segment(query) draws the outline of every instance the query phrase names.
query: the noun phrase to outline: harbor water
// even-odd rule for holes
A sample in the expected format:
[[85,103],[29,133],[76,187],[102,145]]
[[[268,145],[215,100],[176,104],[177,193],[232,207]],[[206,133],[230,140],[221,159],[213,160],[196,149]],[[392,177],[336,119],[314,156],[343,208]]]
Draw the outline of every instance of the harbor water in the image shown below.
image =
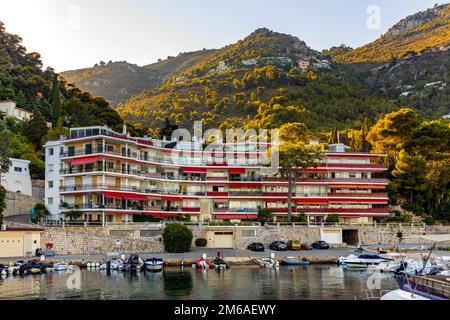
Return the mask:
[[21,277],[4,277],[0,279],[0,299],[40,299],[63,300],[177,300],[182,299],[195,300],[199,299],[212,300],[309,300],[352,300],[363,295],[366,290],[392,290],[398,288],[394,276],[390,274],[378,274],[374,278],[369,271],[349,270],[333,265],[313,265],[306,267],[281,267],[277,269],[264,269],[249,267],[232,268],[224,271],[169,268],[160,273],[152,273],[128,274],[120,272],[110,272],[95,270],[80,270],[76,272],[50,272],[46,274]]

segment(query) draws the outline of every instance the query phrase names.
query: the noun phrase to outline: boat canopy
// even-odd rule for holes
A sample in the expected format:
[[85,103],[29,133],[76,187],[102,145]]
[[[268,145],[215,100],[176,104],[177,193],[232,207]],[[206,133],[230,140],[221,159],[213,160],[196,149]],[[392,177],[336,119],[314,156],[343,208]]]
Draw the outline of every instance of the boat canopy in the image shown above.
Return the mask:
[[110,252],[112,253],[107,253],[106,257],[107,256],[109,258],[120,258],[121,254],[120,253]]

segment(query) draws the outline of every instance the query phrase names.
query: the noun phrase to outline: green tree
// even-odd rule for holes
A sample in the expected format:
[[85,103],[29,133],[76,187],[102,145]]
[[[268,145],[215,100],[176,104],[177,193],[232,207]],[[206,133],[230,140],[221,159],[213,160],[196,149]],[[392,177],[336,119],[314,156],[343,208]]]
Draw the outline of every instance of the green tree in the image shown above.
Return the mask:
[[24,124],[23,128],[23,132],[26,137],[33,143],[37,150],[40,150],[42,147],[42,139],[46,134],[48,130],[47,124],[46,120],[42,114],[39,110],[35,108],[33,112],[33,116],[31,120]]
[[0,186],[0,226],[3,222],[3,212],[6,208],[6,200],[5,202],[6,196],[6,189],[2,186]]
[[0,173],[4,173],[8,171],[11,163],[10,158],[11,152],[10,147],[11,149],[11,139],[12,135],[5,125],[4,121],[0,121]]
[[413,109],[404,108],[396,112],[391,113],[378,121],[376,125],[372,127],[367,137],[367,139],[373,147],[373,152],[387,154],[386,163],[390,166],[391,170],[395,165],[396,159],[398,154],[403,148],[405,143],[411,136],[415,128],[416,128],[421,124],[421,120],[418,114]]
[[296,183],[298,179],[304,177],[305,173],[308,168],[317,167],[322,159],[323,146],[318,146],[310,145],[310,134],[307,128],[304,124],[299,124],[295,125],[297,130],[292,132],[292,136],[286,135],[282,132],[289,132],[282,127],[280,129],[280,136],[286,138],[279,144],[279,158],[281,175],[288,179],[288,211],[287,220],[291,222],[292,216],[292,195],[296,188]]
[[259,222],[264,225],[267,221],[268,222],[272,221],[273,215],[272,217],[273,211],[267,208],[262,208],[264,209],[260,209],[258,213],[258,222]]
[[166,225],[162,235],[164,246],[166,251],[172,253],[182,253],[190,251],[192,243],[193,237],[192,231],[184,225],[177,223],[173,223]]

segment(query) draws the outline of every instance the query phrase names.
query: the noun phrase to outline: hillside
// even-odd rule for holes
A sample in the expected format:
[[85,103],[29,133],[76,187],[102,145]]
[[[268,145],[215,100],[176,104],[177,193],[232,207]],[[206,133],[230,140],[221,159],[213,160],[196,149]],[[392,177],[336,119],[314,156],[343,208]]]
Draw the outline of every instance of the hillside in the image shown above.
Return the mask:
[[183,72],[190,68],[206,55],[210,54],[214,50],[201,50],[188,53],[182,53],[175,57],[169,57],[156,63],[145,66],[140,66],[123,61],[119,62],[100,63],[91,68],[87,68],[76,70],[62,72],[61,74],[68,82],[73,83],[83,90],[87,91],[96,96],[102,96],[114,106],[147,89],[151,90],[159,86],[170,77]]
[[166,118],[180,126],[191,126],[194,121],[201,120],[205,127],[233,127],[237,126],[254,127],[271,127],[294,121],[301,121],[316,129],[337,126],[344,128],[359,125],[367,116],[374,120],[379,114],[395,110],[396,106],[382,97],[370,94],[368,89],[352,72],[332,64],[320,53],[310,48],[302,41],[292,36],[275,32],[265,29],[258,29],[243,40],[216,51],[203,59],[196,65],[177,77],[173,77],[157,90],[143,92],[117,107],[117,111],[126,120],[139,126],[156,128],[162,126]]
[[402,20],[391,28],[386,34],[374,42],[353,50],[334,57],[334,61],[340,63],[382,62],[388,61],[394,58],[399,58],[409,54],[417,54],[434,50],[442,50],[447,49],[450,45],[450,4],[446,4],[423,11],[410,16]]

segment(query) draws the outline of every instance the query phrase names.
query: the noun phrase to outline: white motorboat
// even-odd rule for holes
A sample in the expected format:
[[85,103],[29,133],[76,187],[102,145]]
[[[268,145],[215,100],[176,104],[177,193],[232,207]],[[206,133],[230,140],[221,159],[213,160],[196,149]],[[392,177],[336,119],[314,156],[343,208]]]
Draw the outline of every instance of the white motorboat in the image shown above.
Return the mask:
[[59,262],[54,264],[53,263],[53,268],[51,268],[55,271],[64,271],[68,269],[69,267],[69,265],[67,263],[63,262]]
[[161,272],[163,269],[164,262],[163,259],[153,258],[151,259],[147,259],[145,262],[145,269],[146,271],[155,272]]
[[392,260],[390,260],[377,255],[372,255],[366,254],[356,257],[356,256],[352,254],[347,257],[346,258],[342,257],[338,259],[338,263],[349,268],[352,268],[365,269],[371,266],[377,266],[381,263],[384,262],[388,262]]
[[399,268],[397,270],[396,268],[396,273],[405,273],[408,275],[418,275],[419,273],[423,275],[428,275],[435,274],[439,271],[435,264],[428,260],[426,264],[426,266],[424,266],[424,262],[421,260],[404,259],[400,264]]
[[121,254],[119,253],[109,253],[106,255],[108,260],[105,264],[100,265],[100,269],[103,270],[122,270],[124,266],[124,263],[122,259],[121,258]]
[[382,262],[377,265],[372,269],[376,272],[394,273],[400,266],[400,262],[390,261],[385,261],[387,262]]
[[399,289],[398,289],[388,293],[382,297],[381,296],[381,300],[387,301],[388,300],[394,301],[395,300],[408,300],[412,301],[429,300],[431,299],[429,299],[416,294]]
[[275,268],[279,267],[279,262],[276,260],[272,258],[255,258],[257,259],[252,260],[262,268]]

